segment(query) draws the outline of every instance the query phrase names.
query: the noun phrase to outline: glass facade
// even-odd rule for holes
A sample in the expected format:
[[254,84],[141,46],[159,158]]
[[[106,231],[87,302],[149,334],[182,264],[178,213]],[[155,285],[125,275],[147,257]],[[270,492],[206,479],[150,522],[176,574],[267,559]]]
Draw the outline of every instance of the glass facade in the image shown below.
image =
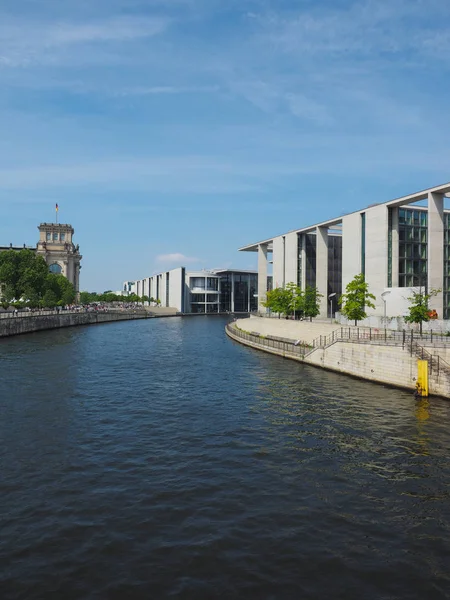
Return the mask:
[[169,307],[169,280],[170,274],[168,271],[166,274],[166,307]]
[[256,273],[227,272],[220,275],[220,311],[227,312],[249,312],[257,310],[257,299],[254,294],[257,294],[257,285],[258,277]]
[[328,307],[331,303],[331,311],[333,316],[338,308],[338,300],[342,293],[342,236],[338,235],[328,235],[328,296],[333,293],[337,294],[328,301]]
[[[190,295],[191,313],[217,313],[219,309],[219,281],[218,277],[213,277],[204,275],[206,276],[193,276],[189,278],[190,286],[191,290],[193,290]],[[198,293],[200,289],[202,292]],[[216,292],[214,293],[207,293],[209,292]]]
[[444,310],[443,319],[450,319],[450,214],[444,212],[444,252],[443,297],[443,312]]
[[306,262],[305,266],[306,282],[306,287],[316,287],[316,235],[308,233],[305,236]]
[[427,257],[428,251],[427,246],[428,230],[427,211],[405,208],[399,208],[399,287],[406,287],[426,285],[427,277]]

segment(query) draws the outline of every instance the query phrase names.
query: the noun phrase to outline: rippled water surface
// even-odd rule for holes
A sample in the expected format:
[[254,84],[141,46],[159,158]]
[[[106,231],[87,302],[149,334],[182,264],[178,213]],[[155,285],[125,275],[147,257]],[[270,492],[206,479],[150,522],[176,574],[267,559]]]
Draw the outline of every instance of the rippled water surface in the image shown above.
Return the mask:
[[248,349],[226,338],[222,317],[194,317],[128,322],[47,332],[0,341],[0,599],[147,599],[160,598],[331,599],[437,599],[450,597],[450,401],[435,399],[416,401],[411,394],[358,381]]

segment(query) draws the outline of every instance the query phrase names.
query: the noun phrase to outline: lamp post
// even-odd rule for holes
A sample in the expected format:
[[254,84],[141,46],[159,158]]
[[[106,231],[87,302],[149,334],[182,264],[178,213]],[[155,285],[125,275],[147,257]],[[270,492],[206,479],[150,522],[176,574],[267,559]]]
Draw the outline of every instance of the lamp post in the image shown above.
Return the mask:
[[384,303],[384,325],[386,328],[386,317],[387,319],[386,310],[386,296],[390,294],[392,292],[385,290],[381,295],[381,297]]
[[332,310],[332,300],[336,295],[336,293],[332,293],[328,295],[328,298],[330,302],[330,321],[332,324],[332,317],[333,319]]

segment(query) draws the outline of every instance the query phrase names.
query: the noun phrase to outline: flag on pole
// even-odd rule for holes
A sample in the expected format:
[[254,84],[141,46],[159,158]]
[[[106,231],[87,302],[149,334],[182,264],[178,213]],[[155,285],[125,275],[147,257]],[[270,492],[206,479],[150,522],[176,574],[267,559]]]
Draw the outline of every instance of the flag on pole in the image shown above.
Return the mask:
[[57,213],[59,209],[58,204],[59,203],[56,203],[56,211]]

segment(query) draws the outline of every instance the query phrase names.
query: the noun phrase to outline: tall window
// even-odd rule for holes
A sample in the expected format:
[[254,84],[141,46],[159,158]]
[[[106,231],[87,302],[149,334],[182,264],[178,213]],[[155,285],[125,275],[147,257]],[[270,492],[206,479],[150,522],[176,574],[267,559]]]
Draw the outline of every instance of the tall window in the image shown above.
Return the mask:
[[443,301],[444,305],[443,308],[444,312],[443,319],[449,319],[450,313],[450,214],[444,212],[444,276],[443,297]]
[[66,237],[65,233],[61,233],[60,236],[60,241],[63,242],[65,241]]
[[316,235],[307,233],[306,236],[306,268],[305,272],[306,278],[306,286],[315,287],[316,285]]
[[218,289],[218,279],[213,277],[208,277],[207,280],[207,290],[212,291],[217,291]]
[[428,216],[426,211],[411,209],[399,209],[399,287],[424,286],[427,278],[427,238],[428,234],[427,225],[427,218]]
[[169,307],[169,280],[170,274],[168,271],[166,274],[166,307]]
[[58,233],[54,232],[56,233],[53,233],[53,241],[58,241]]
[[364,276],[365,274],[365,264],[366,244],[366,217],[365,213],[361,213],[361,272]]
[[47,241],[51,241],[51,234],[52,233],[48,232],[46,234],[46,239]]

